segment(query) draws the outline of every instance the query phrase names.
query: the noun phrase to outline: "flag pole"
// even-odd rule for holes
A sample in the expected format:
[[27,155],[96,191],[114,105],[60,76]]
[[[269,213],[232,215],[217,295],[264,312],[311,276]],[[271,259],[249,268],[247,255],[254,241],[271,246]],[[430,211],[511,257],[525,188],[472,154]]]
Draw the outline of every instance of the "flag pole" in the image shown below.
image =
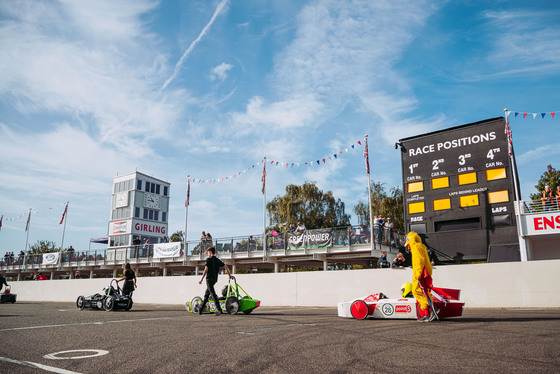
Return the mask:
[[373,218],[371,198],[371,182],[369,164],[369,155],[368,151],[367,142],[368,135],[365,133],[365,150],[364,154],[366,158],[366,168],[368,180],[368,195],[369,215],[370,219],[369,220],[370,242],[372,252],[375,248],[373,228]]
[[183,238],[184,256],[184,263],[186,263],[187,247],[187,234],[188,214],[188,207],[190,203],[190,175],[187,175],[187,183],[188,181],[187,188],[187,195],[185,203],[185,229]]
[[263,171],[262,182],[263,204],[263,258],[266,257],[266,251],[267,247],[266,238],[266,155],[263,159]]
[[30,218],[32,210],[32,208],[30,208],[28,218],[26,225],[26,233],[27,231],[26,240],[25,250],[27,253],[28,244],[28,240],[30,224]]
[[513,151],[512,136],[511,127],[508,120],[509,112],[506,107],[504,110],[505,114],[506,126],[506,134],[508,138],[508,152],[512,170],[512,177],[514,182],[515,202],[515,212],[519,243],[520,247],[520,258],[522,262],[528,261],[528,257],[526,243],[523,235],[523,231],[521,221],[521,199],[518,186],[516,165],[515,161],[513,157]]
[[67,210],[69,203],[68,201],[67,201],[65,210],[63,216],[64,224],[63,228],[62,241],[61,239],[60,254],[62,251],[65,235],[66,224],[67,218]]
[[[62,237],[61,244],[59,252],[59,258],[58,260],[61,267],[62,264],[62,254],[63,246],[65,235],[65,233],[67,218],[68,209],[69,201],[67,201],[65,209],[63,215],[62,220],[64,220],[63,232]],[[72,275],[69,277],[72,278]]]

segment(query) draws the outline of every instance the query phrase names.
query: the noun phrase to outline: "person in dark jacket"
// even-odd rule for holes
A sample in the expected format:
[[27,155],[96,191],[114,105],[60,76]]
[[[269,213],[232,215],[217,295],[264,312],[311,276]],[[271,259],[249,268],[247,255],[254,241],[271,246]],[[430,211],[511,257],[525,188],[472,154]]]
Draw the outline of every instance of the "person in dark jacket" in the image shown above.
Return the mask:
[[228,267],[220,259],[215,256],[215,247],[211,247],[207,249],[207,254],[206,265],[202,277],[199,282],[201,285],[206,275],[206,284],[207,288],[205,293],[204,298],[199,308],[198,313],[201,314],[211,294],[216,306],[216,310],[215,315],[221,315],[221,309],[219,304],[218,297],[213,286],[217,283],[219,271],[224,266],[230,279],[232,276]]
[[117,283],[124,280],[123,290],[122,291],[124,295],[131,297],[133,291],[137,288],[135,272],[131,269],[130,263],[126,263],[125,266],[125,270],[123,278],[117,280]]
[[390,268],[391,265],[390,264],[387,259],[387,251],[383,250],[382,252],[381,250],[381,255],[377,263],[377,268]]
[[0,273],[0,292],[5,284],[7,288],[10,285],[8,285],[5,277],[3,277]]
[[395,268],[401,268],[401,269],[406,267],[406,260],[404,254],[401,252],[400,251],[397,255],[397,257],[393,260],[392,267]]

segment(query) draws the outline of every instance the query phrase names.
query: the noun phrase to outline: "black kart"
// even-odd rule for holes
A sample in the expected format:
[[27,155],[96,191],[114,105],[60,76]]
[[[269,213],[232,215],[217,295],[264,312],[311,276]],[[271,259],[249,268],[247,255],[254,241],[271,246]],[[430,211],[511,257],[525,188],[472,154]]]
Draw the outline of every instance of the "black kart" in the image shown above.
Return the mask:
[[89,296],[79,296],[76,301],[76,305],[79,310],[82,310],[87,307],[88,308],[109,311],[121,309],[127,311],[131,309],[133,304],[132,297],[132,291],[129,295],[125,295],[119,285],[116,279],[112,279],[109,286],[104,288],[102,294],[97,293]]

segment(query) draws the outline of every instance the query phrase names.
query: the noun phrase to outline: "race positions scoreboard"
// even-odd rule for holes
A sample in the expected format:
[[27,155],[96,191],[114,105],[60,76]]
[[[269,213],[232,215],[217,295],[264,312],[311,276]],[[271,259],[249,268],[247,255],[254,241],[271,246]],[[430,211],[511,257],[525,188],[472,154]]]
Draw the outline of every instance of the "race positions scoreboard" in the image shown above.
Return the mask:
[[514,211],[515,190],[509,159],[507,138],[505,132],[505,119],[500,117],[399,140],[401,149],[406,230],[419,232],[428,246],[456,259],[486,259],[490,261],[499,261],[520,259]]

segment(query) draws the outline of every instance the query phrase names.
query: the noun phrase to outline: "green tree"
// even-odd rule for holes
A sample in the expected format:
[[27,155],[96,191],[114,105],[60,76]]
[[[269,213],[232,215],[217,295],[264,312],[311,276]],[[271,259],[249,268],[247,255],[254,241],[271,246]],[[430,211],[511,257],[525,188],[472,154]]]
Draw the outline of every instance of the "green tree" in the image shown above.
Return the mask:
[[296,226],[298,222],[303,222],[308,229],[312,229],[344,226],[350,224],[350,215],[345,214],[345,205],[341,200],[334,197],[332,191],[324,192],[319,189],[314,182],[306,182],[302,185],[287,185],[285,196],[277,196],[271,201],[266,206],[269,218],[269,228],[278,230],[282,227],[292,224]]
[[183,231],[179,230],[177,231],[171,235],[170,240],[172,242],[183,242],[184,236],[184,235]]
[[43,240],[38,240],[37,243],[30,245],[30,249],[32,254],[38,254],[58,251],[60,249],[56,246],[55,242]]
[[[399,187],[392,187],[387,194],[384,183],[378,182],[373,182],[371,188],[371,198],[373,215],[381,215],[384,217],[390,217],[395,225],[395,230],[404,231],[404,216],[403,193],[402,189]],[[357,217],[360,224],[369,224],[370,217],[368,204],[360,201],[354,208],[353,210]],[[364,196],[368,196],[367,190]]]
[[555,170],[550,164],[547,166],[547,170],[540,178],[537,185],[534,185],[538,192],[536,193],[530,194],[530,197],[533,202],[537,202],[541,204],[542,191],[545,189],[545,185],[549,185],[552,191],[556,191],[557,186],[560,185],[560,171]]

